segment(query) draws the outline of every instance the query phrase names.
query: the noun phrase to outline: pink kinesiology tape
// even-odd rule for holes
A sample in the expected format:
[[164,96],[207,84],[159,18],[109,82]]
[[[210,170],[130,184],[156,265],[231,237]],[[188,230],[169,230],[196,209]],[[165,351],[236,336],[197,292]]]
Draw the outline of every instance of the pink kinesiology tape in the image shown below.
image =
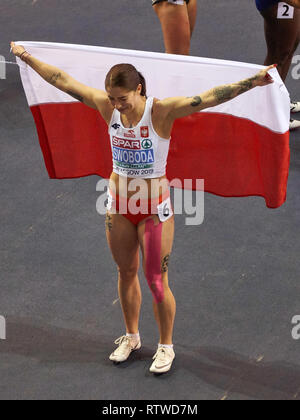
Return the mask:
[[157,303],[161,303],[164,298],[164,292],[162,276],[161,269],[161,247],[162,231],[163,223],[160,222],[159,224],[155,226],[153,218],[146,221],[145,232],[144,241],[145,239],[145,247],[146,269],[146,276],[148,284],[156,302]]

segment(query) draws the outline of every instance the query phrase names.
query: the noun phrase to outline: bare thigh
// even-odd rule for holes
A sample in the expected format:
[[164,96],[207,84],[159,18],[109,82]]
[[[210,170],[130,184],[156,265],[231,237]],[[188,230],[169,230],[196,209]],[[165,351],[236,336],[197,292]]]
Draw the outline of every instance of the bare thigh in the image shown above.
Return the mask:
[[[173,245],[174,237],[174,215],[171,218],[162,224],[161,250],[160,257],[161,268],[161,272],[163,276],[164,285],[167,286],[168,284],[168,268]],[[151,258],[151,255],[146,255],[145,248],[145,235],[146,219],[138,225],[138,236],[143,258],[143,268],[146,277],[146,266],[147,258]],[[159,217],[154,215],[150,218],[154,220],[156,226],[159,222]]]
[[191,37],[194,30],[196,21],[197,13],[197,0],[190,0],[190,1],[187,6],[189,19],[190,27],[190,29]]
[[106,218],[106,233],[107,241],[113,257],[120,271],[126,273],[131,273],[133,274],[138,272],[139,264],[139,243],[137,230],[136,226],[127,219],[122,214],[112,214],[107,211]]
[[187,5],[174,5],[166,2],[155,4],[154,9],[160,21],[164,38],[166,53],[188,55],[190,50],[191,29]]

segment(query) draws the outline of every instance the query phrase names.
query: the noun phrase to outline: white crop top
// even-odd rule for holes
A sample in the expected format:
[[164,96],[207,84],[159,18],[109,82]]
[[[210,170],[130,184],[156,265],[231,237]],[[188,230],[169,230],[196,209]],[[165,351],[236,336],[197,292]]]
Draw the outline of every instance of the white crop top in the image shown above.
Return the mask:
[[141,120],[134,128],[125,128],[122,123],[120,112],[115,109],[113,113],[109,127],[109,131],[113,160],[113,172],[119,175],[126,176],[132,178],[157,178],[166,175],[166,166],[170,141],[159,137],[153,128],[151,115],[153,103],[153,97],[149,97],[146,101],[145,111]]

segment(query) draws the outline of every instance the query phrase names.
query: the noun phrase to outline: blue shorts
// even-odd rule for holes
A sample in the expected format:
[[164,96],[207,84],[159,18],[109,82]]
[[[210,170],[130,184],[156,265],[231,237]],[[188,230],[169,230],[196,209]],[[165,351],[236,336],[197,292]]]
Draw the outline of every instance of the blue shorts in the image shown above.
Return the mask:
[[268,8],[274,5],[280,3],[278,2],[282,0],[256,0],[256,6],[257,8],[260,12],[263,11]]
[[152,6],[154,5],[162,2],[167,1],[170,3],[177,4],[182,4],[183,2],[184,1],[188,4],[190,0],[156,0],[152,0]]

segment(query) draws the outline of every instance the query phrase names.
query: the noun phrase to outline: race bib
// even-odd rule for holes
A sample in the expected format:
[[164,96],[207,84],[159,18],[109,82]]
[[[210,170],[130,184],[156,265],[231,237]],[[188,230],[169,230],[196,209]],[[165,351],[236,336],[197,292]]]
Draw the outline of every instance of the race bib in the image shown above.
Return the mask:
[[294,7],[284,2],[280,2],[278,3],[278,7],[277,18],[280,19],[293,19],[294,17]]
[[110,192],[108,192],[108,198],[107,196],[108,201],[107,202],[106,209],[109,211],[111,211],[113,207],[113,198]]
[[157,206],[158,211],[158,215],[161,222],[164,222],[171,218],[173,214],[173,208],[172,210],[171,200],[169,196],[167,199]]

